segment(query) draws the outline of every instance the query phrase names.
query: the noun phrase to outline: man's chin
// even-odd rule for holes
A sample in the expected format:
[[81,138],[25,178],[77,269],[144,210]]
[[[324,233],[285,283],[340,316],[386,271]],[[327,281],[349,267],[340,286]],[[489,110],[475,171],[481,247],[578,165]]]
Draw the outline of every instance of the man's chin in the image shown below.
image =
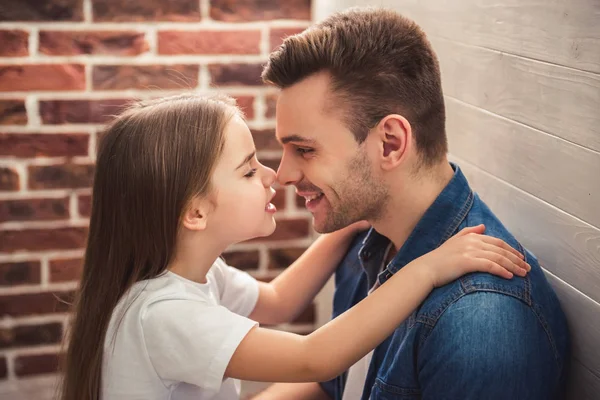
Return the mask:
[[329,230],[328,231],[326,221],[322,218],[313,214],[313,228],[317,233],[321,234],[328,233],[333,232]]
[[337,224],[330,220],[321,216],[316,216],[318,215],[313,214],[313,228],[317,233],[322,234],[331,233],[344,228],[350,224],[342,225],[344,224]]

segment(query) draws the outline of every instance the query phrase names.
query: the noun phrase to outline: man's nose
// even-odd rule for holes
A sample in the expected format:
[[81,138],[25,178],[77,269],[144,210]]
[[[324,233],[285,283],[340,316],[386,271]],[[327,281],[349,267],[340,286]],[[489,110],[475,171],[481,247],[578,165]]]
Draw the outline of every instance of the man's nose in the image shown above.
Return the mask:
[[302,173],[298,165],[284,151],[283,155],[281,159],[279,167],[277,171],[277,180],[279,184],[284,185],[291,185],[301,180]]

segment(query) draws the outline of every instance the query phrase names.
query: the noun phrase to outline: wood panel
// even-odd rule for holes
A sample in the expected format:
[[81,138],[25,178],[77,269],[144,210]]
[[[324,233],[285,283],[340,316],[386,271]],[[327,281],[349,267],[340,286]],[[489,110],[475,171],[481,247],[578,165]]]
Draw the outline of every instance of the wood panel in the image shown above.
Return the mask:
[[564,141],[536,130],[486,112],[447,97],[447,130],[451,153],[502,179],[595,226],[600,228],[600,154]]
[[550,283],[554,288],[569,322],[572,345],[572,358],[590,371],[593,376],[600,377],[600,305],[553,275],[548,272],[546,275]]
[[494,51],[460,44],[449,41],[432,38],[432,42],[440,60],[444,93],[449,96],[559,137],[600,152],[600,75],[544,63]]
[[567,400],[598,400],[600,397],[600,377],[594,375],[591,371],[576,360],[572,360],[567,388]]
[[[436,36],[482,47],[500,50],[504,52],[596,73],[600,71],[600,2],[596,0],[504,0],[500,2],[492,0],[388,0],[371,3],[378,5],[389,7],[412,18],[431,36]],[[359,3],[366,3],[349,1],[348,6]]]

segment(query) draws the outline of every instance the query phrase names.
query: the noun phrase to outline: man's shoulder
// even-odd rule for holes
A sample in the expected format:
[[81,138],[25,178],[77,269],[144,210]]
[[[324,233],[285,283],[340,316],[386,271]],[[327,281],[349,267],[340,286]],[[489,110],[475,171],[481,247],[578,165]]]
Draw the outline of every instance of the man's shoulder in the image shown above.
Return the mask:
[[[508,307],[515,301],[523,302],[527,307],[532,305],[532,297],[531,293],[532,279],[536,280],[538,274],[529,274],[524,278],[515,276],[511,279],[502,278],[488,273],[479,272],[465,275],[445,286],[434,290],[418,310],[418,315],[424,320],[434,323],[445,311],[448,307],[457,302],[465,301],[464,297],[474,294],[479,293],[478,297],[498,297],[493,303],[500,307]],[[527,255],[526,259],[535,269],[539,269],[539,265],[534,255],[527,251],[485,204],[476,195],[474,204],[461,225],[459,230],[465,227],[483,224],[487,227],[484,234],[501,239],[518,251]]]
[[[515,301],[522,303],[527,307],[531,306],[530,278],[515,277],[509,280],[486,273],[470,273],[442,287],[435,289],[420,306],[416,313],[416,322],[424,323],[433,327],[449,308],[458,306],[462,303],[470,302],[472,295],[477,294],[478,300],[499,307],[511,307]],[[494,298],[494,301],[488,302],[484,298]],[[490,318],[495,314],[491,313]]]

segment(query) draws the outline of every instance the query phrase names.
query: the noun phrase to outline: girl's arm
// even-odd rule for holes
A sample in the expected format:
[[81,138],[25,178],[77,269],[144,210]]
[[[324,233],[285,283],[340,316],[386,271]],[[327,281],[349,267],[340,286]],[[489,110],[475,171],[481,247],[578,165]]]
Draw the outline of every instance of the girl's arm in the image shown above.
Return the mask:
[[340,374],[388,337],[401,322],[423,301],[433,288],[454,280],[466,273],[477,271],[489,272],[510,279],[513,272],[523,277],[530,268],[523,260],[521,255],[501,240],[473,233],[485,229],[481,226],[465,229],[437,249],[409,263],[370,295],[355,306],[308,336],[304,336],[261,328],[253,328],[240,344],[229,362],[225,376],[255,381],[294,382],[326,381]]
[[259,297],[256,305],[249,318],[263,324],[269,325],[291,321],[304,310],[326,283],[345,254],[351,241],[358,232],[367,229],[369,225],[365,222],[358,222],[338,231],[320,236],[296,261],[270,283],[259,282]]

